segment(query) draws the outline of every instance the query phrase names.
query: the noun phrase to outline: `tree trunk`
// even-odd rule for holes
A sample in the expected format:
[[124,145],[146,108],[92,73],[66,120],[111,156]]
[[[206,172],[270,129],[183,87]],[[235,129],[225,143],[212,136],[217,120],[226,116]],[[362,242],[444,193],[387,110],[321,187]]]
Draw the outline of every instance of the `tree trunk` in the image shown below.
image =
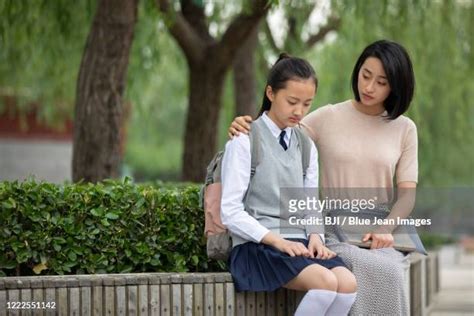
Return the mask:
[[221,104],[221,98],[226,73],[233,64],[237,51],[246,40],[256,27],[271,5],[267,0],[256,0],[249,2],[249,11],[245,7],[230,23],[218,41],[212,37],[208,30],[203,1],[181,0],[181,12],[176,12],[169,0],[156,0],[160,11],[168,16],[170,22],[166,24],[169,31],[183,51],[188,62],[190,79],[189,96],[182,167],[182,179],[186,181],[202,182],[204,180],[205,168],[213,155],[216,147],[218,121]]
[[218,69],[213,62],[216,59],[208,58],[206,62],[198,65],[191,65],[189,82],[190,86],[189,105],[187,115],[185,135],[185,145],[183,153],[182,179],[186,181],[203,182],[205,175],[205,167],[213,157],[217,141],[217,133],[221,99],[224,86],[226,69]]
[[133,38],[134,27],[137,19],[137,6],[138,0],[101,0],[98,4],[97,11],[86,44],[80,68],[77,86],[75,110],[72,174],[74,183],[81,180],[88,182],[96,182],[106,178],[118,177],[121,158],[120,149],[120,130],[123,123],[123,95],[130,50]]
[[256,76],[255,71],[255,54],[258,41],[258,25],[252,32],[249,37],[238,51],[233,66],[234,102],[235,100],[235,116],[247,115],[256,116],[257,112]]

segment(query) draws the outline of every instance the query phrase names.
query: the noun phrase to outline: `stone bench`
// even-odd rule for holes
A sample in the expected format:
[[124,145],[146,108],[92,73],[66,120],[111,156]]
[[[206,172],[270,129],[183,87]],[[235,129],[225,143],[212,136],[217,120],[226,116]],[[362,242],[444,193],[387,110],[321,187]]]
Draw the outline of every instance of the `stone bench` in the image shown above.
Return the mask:
[[[11,277],[0,278],[0,315],[121,315],[272,315],[292,315],[305,292],[280,289],[274,292],[255,293],[251,292],[236,293],[230,273],[137,273],[130,274],[79,275],[65,276]],[[411,315],[424,315],[428,309],[434,295],[439,289],[438,255],[432,252],[428,257],[411,255],[410,278]],[[56,308],[34,309],[7,309],[13,307],[11,302],[40,302],[44,305],[49,302],[54,302]]]

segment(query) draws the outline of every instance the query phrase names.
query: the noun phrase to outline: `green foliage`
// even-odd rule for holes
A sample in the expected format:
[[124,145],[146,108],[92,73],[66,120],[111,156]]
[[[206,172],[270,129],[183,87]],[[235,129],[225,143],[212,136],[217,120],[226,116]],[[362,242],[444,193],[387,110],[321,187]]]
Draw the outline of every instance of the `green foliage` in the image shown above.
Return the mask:
[[442,246],[443,245],[453,243],[456,241],[453,237],[437,234],[428,233],[424,232],[425,233],[420,233],[420,238],[422,242],[426,249],[431,250],[435,250]]
[[416,79],[415,97],[407,114],[417,124],[419,140],[419,183],[424,186],[456,186],[474,185],[474,178],[471,173],[474,168],[474,160],[469,158],[474,156],[474,108],[471,103],[474,95],[472,44],[473,14],[474,7],[472,1],[435,1],[425,0],[397,1],[359,0],[357,1],[333,1],[333,8],[342,18],[342,25],[335,40],[308,53],[308,57],[313,61],[320,78],[320,85],[316,99],[318,105],[340,102],[353,97],[349,79],[355,62],[364,47],[376,40],[384,38],[394,40],[402,44],[408,51],[412,58]]
[[72,107],[77,76],[82,55],[88,32],[95,10],[95,1],[91,0],[81,1],[68,1],[64,0],[52,1],[47,0],[27,1],[4,0],[0,2],[0,95],[13,95],[18,99],[20,110],[28,111],[27,105],[33,101],[42,103],[39,114],[40,119],[50,124],[54,124],[72,116]]
[[18,182],[0,182],[0,250],[0,275],[32,275],[34,269],[43,274],[115,273],[128,272],[150,272],[221,271],[226,265],[222,262],[209,262],[205,250],[205,240],[203,236],[204,215],[198,201],[198,186],[189,184],[176,187],[159,183],[144,185],[135,185],[128,178],[122,182],[106,181],[97,184],[57,185],[32,181]]
[[[328,39],[305,52],[303,46],[292,43],[286,47],[311,60],[316,69],[320,80],[315,107],[351,98],[350,77],[356,59],[364,47],[374,40],[386,38],[398,41],[407,48],[413,60],[417,83],[415,98],[407,115],[414,120],[418,127],[420,184],[426,186],[473,185],[474,153],[474,110],[472,102],[474,92],[472,47],[473,1],[427,0],[332,0],[331,11],[341,18],[341,28]],[[39,100],[44,106],[41,115],[49,121],[71,115],[77,76],[83,49],[95,10],[96,1],[91,0],[71,2],[63,0],[13,1],[0,1],[0,94],[14,94],[20,97],[20,105]],[[139,2],[139,12],[128,72],[125,98],[131,103],[131,114],[129,118],[125,162],[137,179],[179,179],[185,121],[187,113],[188,80],[187,65],[179,47],[167,32],[163,20],[156,7],[156,1],[147,0]],[[204,2],[212,34],[219,37],[234,14],[251,1],[231,2]],[[313,4],[309,1],[273,0],[273,8],[282,8],[284,13],[291,13],[297,20],[297,33],[313,34],[318,32],[303,22]],[[227,140],[226,129],[234,115],[232,83],[228,76],[218,130],[220,146]],[[257,96],[260,101],[268,65],[275,56],[264,36],[259,36],[260,51],[258,51]]]
[[125,162],[132,170],[133,175],[138,179],[179,179],[180,172],[185,116],[187,105],[187,70],[185,60],[179,48],[169,35],[153,3],[139,6],[138,19],[135,30],[135,35],[130,58],[129,71],[125,98],[131,100],[132,106],[128,124],[128,136],[125,157]]

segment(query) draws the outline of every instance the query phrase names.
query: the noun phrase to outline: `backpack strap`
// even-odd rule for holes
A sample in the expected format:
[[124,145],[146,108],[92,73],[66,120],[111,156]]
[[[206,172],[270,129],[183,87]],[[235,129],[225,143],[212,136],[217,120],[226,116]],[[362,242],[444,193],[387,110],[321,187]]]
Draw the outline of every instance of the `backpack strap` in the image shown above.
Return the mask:
[[311,150],[311,141],[310,139],[304,132],[301,128],[298,127],[293,129],[298,140],[298,142],[300,146],[302,155],[303,177],[304,181],[306,179],[306,175],[310,160]]
[[258,127],[256,123],[251,125],[252,126],[251,130],[249,134],[250,141],[251,155],[251,168],[250,179],[254,176],[257,165],[260,163],[261,152],[260,139],[260,132]]

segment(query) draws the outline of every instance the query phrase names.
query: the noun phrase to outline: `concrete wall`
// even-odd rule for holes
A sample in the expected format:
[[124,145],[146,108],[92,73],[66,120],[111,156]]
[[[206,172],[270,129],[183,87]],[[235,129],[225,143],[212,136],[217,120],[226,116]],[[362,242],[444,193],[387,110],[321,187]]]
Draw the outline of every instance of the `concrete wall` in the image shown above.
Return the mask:
[[37,180],[42,180],[55,183],[60,183],[71,179],[72,149],[72,141],[63,140],[42,140],[20,139],[0,139],[0,181],[5,180],[23,180],[30,175],[34,175]]

